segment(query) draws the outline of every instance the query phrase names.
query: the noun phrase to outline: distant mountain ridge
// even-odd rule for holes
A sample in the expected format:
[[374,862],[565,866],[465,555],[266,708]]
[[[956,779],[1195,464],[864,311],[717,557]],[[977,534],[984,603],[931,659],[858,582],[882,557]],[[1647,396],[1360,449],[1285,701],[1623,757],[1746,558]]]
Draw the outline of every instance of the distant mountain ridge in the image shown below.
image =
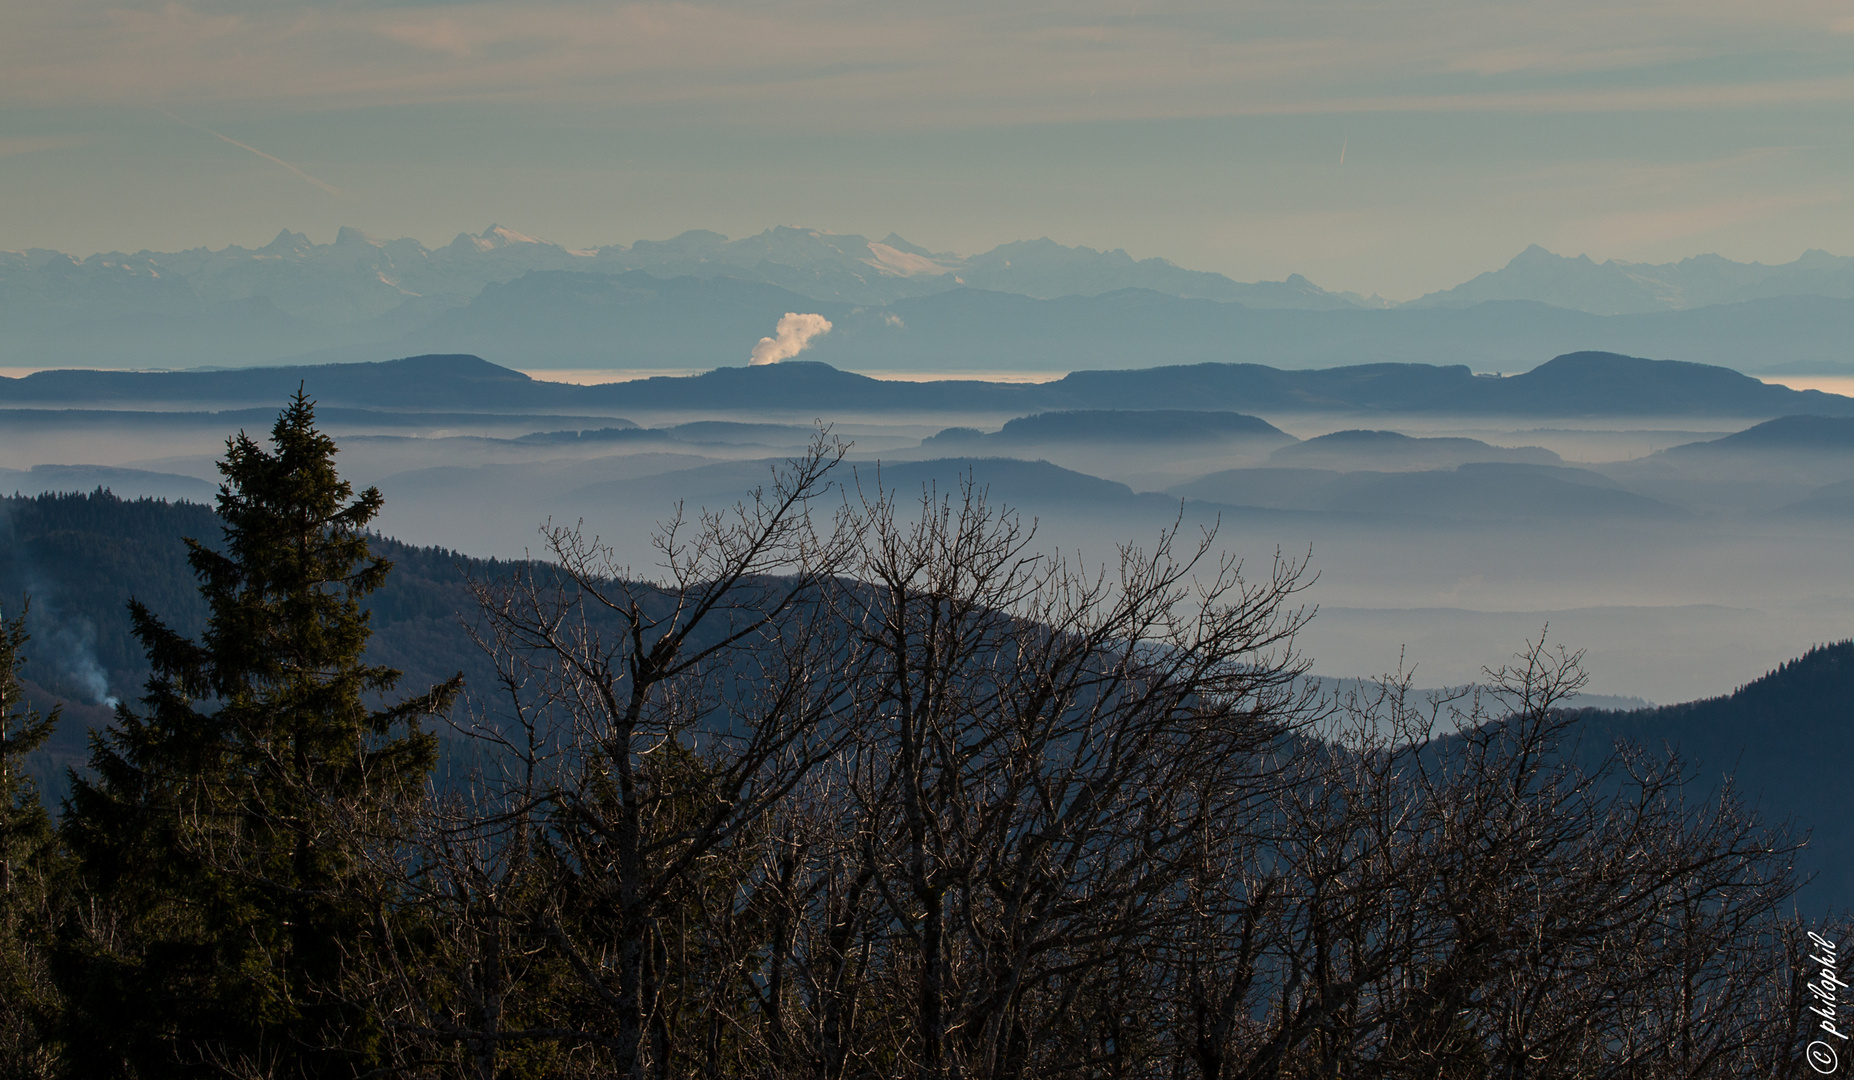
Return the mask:
[[[1854,338],[1854,300],[1794,297],[1636,315],[1601,316],[1515,300],[1465,307],[1318,310],[1248,307],[1237,303],[1181,298],[1142,288],[1050,299],[963,287],[872,306],[815,300],[778,286],[726,277],[662,279],[640,271],[620,276],[546,270],[490,288],[465,307],[448,309],[421,326],[385,341],[318,351],[307,348],[314,336],[298,337],[293,363],[380,360],[423,353],[477,353],[520,368],[631,368],[700,370],[740,362],[786,311],[814,311],[834,323],[803,355],[843,369],[917,372],[1115,369],[1208,362],[1248,362],[1280,368],[1324,368],[1376,363],[1467,364],[1481,372],[1526,370],[1542,355],[1592,350],[1660,356],[1757,371],[1853,370],[1846,343]],[[162,338],[137,325],[104,342],[98,366],[124,366],[123,356],[153,357]],[[260,325],[255,307],[244,314]]]
[[[286,228],[263,247],[98,253],[81,259],[49,248],[0,253],[0,310],[31,316],[84,313],[106,317],[179,313],[258,299],[289,318],[347,324],[379,318],[410,304],[420,316],[461,305],[488,287],[537,271],[583,271],[610,275],[641,271],[656,277],[729,277],[777,286],[814,300],[880,305],[962,286],[1042,299],[1144,289],[1175,297],[1237,303],[1253,309],[1335,310],[1396,307],[1392,301],[1321,289],[1297,273],[1281,281],[1238,282],[1220,273],[1184,269],[1164,258],[1135,259],[1125,251],[1062,245],[1048,238],[1012,241],[971,256],[929,251],[892,233],[881,240],[782,225],[739,240],[698,228],[665,240],[571,248],[493,224],[479,234],[460,234],[448,244],[432,249],[412,238],[380,239],[346,226],[324,245]],[[1658,265],[1562,256],[1533,244],[1501,268],[1410,302],[1411,307],[1459,307],[1499,300],[1529,301],[1592,314],[1636,314],[1788,296],[1854,297],[1854,260],[1813,249],[1787,264],[1740,263],[1712,253]]]
[[[1203,442],[1262,442],[1273,446],[1293,442],[1294,438],[1262,420],[1238,412],[1171,409],[1139,410],[1090,409],[1039,413],[1010,420],[997,432],[982,438],[990,446],[1032,445],[1055,442],[1085,442],[1097,444],[1127,442],[1192,443]],[[941,432],[928,440],[946,443],[976,441],[980,432],[956,428]]]
[[[1076,282],[1073,291],[1047,296],[1002,287],[994,274],[983,283],[957,285],[875,306],[805,294],[792,285],[725,275],[665,277],[648,271],[535,270],[507,282],[489,282],[471,302],[441,311],[429,322],[390,344],[406,353],[473,352],[565,366],[705,369],[744,358],[752,344],[790,310],[813,311],[830,319],[834,327],[806,355],[841,366],[930,369],[945,360],[976,369],[1051,365],[1078,354],[1078,338],[1093,343],[1079,351],[1090,367],[1147,351],[1160,341],[1172,360],[1223,359],[1253,314],[1359,310],[1348,302],[1321,302],[1322,291],[1303,280],[1255,285],[1279,286],[1279,303],[1226,302],[1159,289],[1143,271],[1120,251],[1102,257],[1119,256],[1129,277],[1149,284],[1120,286],[1104,271],[1099,280]],[[331,351],[318,359],[376,359],[380,346]],[[1044,256],[1071,261],[1077,250],[1040,242],[1028,246]]]
[[286,229],[264,247],[100,253],[83,259],[46,249],[0,253],[0,309],[15,314],[86,313],[108,317],[195,311],[214,305],[262,298],[291,318],[346,324],[377,318],[416,300],[428,311],[459,306],[485,289],[535,271],[578,271],[610,275],[642,271],[657,277],[731,278],[777,286],[816,300],[875,305],[965,285],[1044,298],[1101,293],[1134,286],[1178,296],[1241,302],[1253,307],[1345,308],[1369,304],[1319,289],[1298,274],[1283,282],[1238,283],[1218,273],[1185,270],[1159,257],[1135,260],[1124,251],[1066,247],[1046,238],[1009,243],[974,256],[929,252],[892,234],[883,240],[782,226],[737,241],[707,230],[693,230],[665,240],[575,250],[492,224],[479,235],[461,234],[449,244],[432,250],[410,238],[382,240],[345,226],[325,245]]
[[1671,448],[1665,453],[1686,456],[1712,454],[1720,451],[1743,452],[1794,452],[1817,453],[1825,451],[1854,454],[1854,419],[1820,415],[1794,415],[1777,418],[1719,439]]
[[883,381],[807,360],[587,386],[538,380],[470,355],[429,355],[384,362],[195,372],[49,371],[0,380],[0,405],[55,407],[134,404],[147,408],[273,406],[302,385],[326,407],[486,413],[572,411],[593,416],[616,412],[789,413],[800,420],[850,410],[1028,414],[1110,409],[1245,413],[1476,414],[1543,417],[1708,415],[1733,417],[1854,416],[1854,398],[1764,383],[1727,368],[1600,353],[1561,355],[1523,374],[1502,378],[1475,375],[1464,366],[1385,364],[1289,371],[1252,364],[1204,364],[1125,370],[1077,371],[1051,383],[1021,384],[972,380],[924,382]]
[[23,404],[45,403],[111,405],[185,404],[191,406],[274,405],[305,381],[321,382],[324,404],[405,409],[461,408],[480,409],[492,402],[504,403],[492,411],[564,404],[572,393],[564,385],[539,382],[523,374],[469,355],[424,355],[381,363],[259,367],[214,371],[148,372],[83,369],[42,371],[16,379],[0,378],[0,402]]
[[1492,446],[1479,440],[1457,437],[1413,437],[1395,432],[1351,429],[1331,433],[1279,448],[1270,456],[1270,466],[1319,469],[1341,468],[1362,458],[1370,459],[1372,469],[1414,470],[1458,467],[1465,464],[1484,463],[1528,464],[1553,466],[1563,464],[1558,454],[1536,446],[1509,448]]
[[1644,314],[1791,296],[1854,298],[1854,260],[1812,249],[1788,264],[1739,263],[1714,254],[1691,257],[1672,264],[1645,264],[1611,260],[1598,264],[1586,256],[1564,257],[1533,244],[1499,270],[1489,271],[1451,289],[1430,293],[1408,304],[1412,307],[1464,307],[1491,301],[1528,301],[1600,315]]

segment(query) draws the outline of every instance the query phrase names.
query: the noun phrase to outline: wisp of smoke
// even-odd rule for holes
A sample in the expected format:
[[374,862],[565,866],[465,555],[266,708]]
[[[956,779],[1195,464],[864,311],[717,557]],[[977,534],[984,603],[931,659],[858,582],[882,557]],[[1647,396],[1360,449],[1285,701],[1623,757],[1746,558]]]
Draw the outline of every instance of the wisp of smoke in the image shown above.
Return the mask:
[[50,582],[42,580],[29,565],[26,574],[27,594],[31,599],[28,611],[28,629],[32,639],[31,648],[68,688],[80,690],[92,703],[115,708],[119,699],[110,693],[108,675],[96,656],[96,627],[88,618],[64,619],[50,599],[56,590]]
[[39,618],[39,628],[33,632],[33,644],[46,650],[52,669],[94,704],[115,708],[118,699],[109,692],[109,674],[96,659],[96,625],[88,619],[58,619],[55,613],[41,604],[35,613]]
[[801,352],[817,337],[832,329],[832,323],[819,314],[811,313],[804,314],[787,312],[777,323],[774,337],[762,337],[752,351],[749,365],[756,366],[778,363]]
[[66,649],[65,664],[67,675],[83,689],[93,703],[114,708],[119,700],[109,693],[107,674],[94,655],[95,630],[88,620],[83,620],[73,633],[56,635],[60,647]]

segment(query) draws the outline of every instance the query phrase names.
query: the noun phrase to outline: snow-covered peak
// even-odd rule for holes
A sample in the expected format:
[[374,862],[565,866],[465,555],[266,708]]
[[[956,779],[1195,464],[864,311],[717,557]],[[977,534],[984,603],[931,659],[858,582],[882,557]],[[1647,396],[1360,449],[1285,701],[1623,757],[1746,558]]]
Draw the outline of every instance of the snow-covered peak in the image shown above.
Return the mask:
[[368,246],[376,248],[384,248],[384,242],[376,239],[355,228],[347,226],[342,226],[338,230],[334,243],[337,247]]
[[951,272],[951,268],[940,264],[928,256],[900,249],[884,242],[869,241],[867,246],[873,257],[863,262],[886,273],[904,277],[942,275]]
[[498,248],[516,244],[530,244],[547,245],[547,242],[492,223],[478,238],[491,248]]

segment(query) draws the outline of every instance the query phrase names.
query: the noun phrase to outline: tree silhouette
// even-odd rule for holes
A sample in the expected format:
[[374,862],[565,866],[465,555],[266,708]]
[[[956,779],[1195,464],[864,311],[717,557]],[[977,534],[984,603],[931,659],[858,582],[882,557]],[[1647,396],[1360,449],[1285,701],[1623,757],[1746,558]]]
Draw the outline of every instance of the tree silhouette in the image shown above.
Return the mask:
[[22,767],[23,759],[46,740],[60,719],[58,708],[43,716],[28,703],[18,670],[26,661],[25,605],[13,620],[0,622],[0,1078],[48,1075],[55,1051],[49,1040],[58,1012],[57,996],[50,982],[46,945],[58,902],[61,868],[50,818],[42,806],[35,783]]
[[96,1068],[130,1065],[142,1076],[186,1072],[206,1063],[263,1073],[348,1074],[372,1055],[378,1021],[342,1003],[339,987],[344,951],[365,932],[369,916],[351,879],[365,872],[363,846],[420,787],[435,758],[436,741],[418,722],[446,708],[460,686],[459,678],[397,703],[384,704],[400,673],[363,661],[371,629],[360,601],[384,582],[392,564],[370,554],[364,530],[384,502],[376,488],[355,494],[334,468],[335,443],[315,427],[313,404],[300,390],[273,427],[268,450],[242,432],[228,441],[217,508],[224,525],[220,550],[188,538],[189,560],[211,614],[198,641],[182,637],[136,600],[129,607],[152,670],[140,713],[122,705],[112,730],[92,737],[91,778],[75,778],[64,832],[93,888],[114,902],[112,932],[93,929],[75,967],[78,992],[104,1036],[92,1044]]

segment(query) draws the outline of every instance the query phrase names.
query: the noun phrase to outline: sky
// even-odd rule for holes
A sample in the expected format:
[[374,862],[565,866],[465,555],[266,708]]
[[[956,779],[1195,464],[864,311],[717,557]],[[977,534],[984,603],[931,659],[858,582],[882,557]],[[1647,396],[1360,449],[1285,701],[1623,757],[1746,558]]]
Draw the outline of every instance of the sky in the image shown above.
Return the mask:
[[1134,2],[682,2],[250,0],[9,0],[0,6],[0,249],[52,248],[77,253],[262,245],[286,227],[326,243],[340,225],[436,245],[496,223],[576,248],[663,238],[697,227],[741,237],[778,224],[906,239],[934,250],[968,253],[1039,235],[1258,281],[1300,272],[1325,288],[1407,299],[1499,266],[1533,242],[1563,254],[1659,262],[1713,251],[1742,261],[1785,262],[1812,248],[1854,253],[1854,8],[1810,0],[1508,3],[1477,0],[1138,0]]

